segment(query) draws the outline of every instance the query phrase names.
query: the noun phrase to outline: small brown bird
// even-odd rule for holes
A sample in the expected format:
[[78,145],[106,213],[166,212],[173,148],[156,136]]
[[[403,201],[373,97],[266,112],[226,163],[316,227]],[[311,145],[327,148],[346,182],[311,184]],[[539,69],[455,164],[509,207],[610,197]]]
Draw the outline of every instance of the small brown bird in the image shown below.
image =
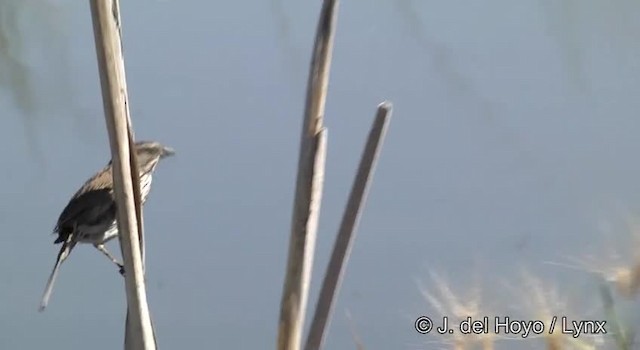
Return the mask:
[[[88,180],[73,196],[58,218],[54,233],[59,234],[54,244],[62,243],[55,265],[51,273],[46,286],[39,310],[43,311],[47,306],[59,268],[68,257],[70,253],[77,243],[90,243],[118,266],[120,273],[124,273],[123,265],[114,258],[105,247],[105,243],[118,236],[118,229],[116,221],[116,207],[112,176],[112,161],[108,165]],[[150,191],[153,173],[160,159],[175,154],[172,149],[157,142],[147,141],[136,142],[134,148],[136,153],[139,168],[141,199],[144,204]]]

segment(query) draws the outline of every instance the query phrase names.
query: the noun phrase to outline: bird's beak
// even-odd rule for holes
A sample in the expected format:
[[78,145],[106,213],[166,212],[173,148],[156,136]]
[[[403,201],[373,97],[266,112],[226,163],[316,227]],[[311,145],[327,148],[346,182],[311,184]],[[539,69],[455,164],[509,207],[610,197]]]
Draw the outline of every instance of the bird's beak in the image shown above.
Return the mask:
[[163,152],[161,156],[163,158],[175,155],[175,150],[169,147],[164,147],[163,150]]

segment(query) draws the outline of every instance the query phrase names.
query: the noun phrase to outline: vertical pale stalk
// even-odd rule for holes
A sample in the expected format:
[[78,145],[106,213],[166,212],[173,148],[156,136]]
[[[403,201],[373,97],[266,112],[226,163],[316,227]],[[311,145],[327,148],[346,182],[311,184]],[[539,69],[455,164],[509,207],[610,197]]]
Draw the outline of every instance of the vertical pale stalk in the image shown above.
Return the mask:
[[391,103],[385,102],[378,106],[377,112],[368,137],[352,187],[348,202],[343,215],[340,227],[329,263],[326,270],[318,301],[306,343],[305,350],[317,350],[322,348],[326,331],[335,302],[336,295],[342,281],[355,235],[357,226],[372,178],[376,163],[388,125],[392,109]]
[[300,348],[312,268],[316,234],[322,191],[326,142],[326,131],[323,127],[323,120],[336,20],[336,0],[324,0],[317,29],[309,76],[303,125],[301,137],[296,186],[286,273],[282,295],[277,346],[277,350],[296,350]]
[[156,349],[146,296],[139,229],[141,224],[140,194],[136,159],[131,157],[132,135],[127,100],[126,83],[122,50],[119,8],[118,0],[90,0],[91,11],[103,99],[103,103],[112,156],[114,190],[116,199],[119,236],[125,269],[125,283],[127,295],[127,326],[125,337],[125,349]]

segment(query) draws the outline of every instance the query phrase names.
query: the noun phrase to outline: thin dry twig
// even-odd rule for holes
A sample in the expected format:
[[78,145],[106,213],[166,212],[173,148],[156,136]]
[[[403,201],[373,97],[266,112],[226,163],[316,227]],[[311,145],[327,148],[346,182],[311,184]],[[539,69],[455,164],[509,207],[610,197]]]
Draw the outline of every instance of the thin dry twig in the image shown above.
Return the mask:
[[366,143],[343,217],[330,260],[327,268],[307,340],[305,350],[316,350],[322,348],[327,324],[329,323],[337,292],[342,281],[355,235],[357,226],[372,178],[373,174],[392,111],[392,105],[388,102],[383,102],[379,106]]
[[279,350],[299,350],[307,302],[316,237],[316,233],[322,192],[326,143],[326,130],[323,126],[323,120],[335,29],[337,0],[324,0],[318,24],[307,89],[306,104],[301,139],[292,223],[287,265],[282,297],[277,345]]

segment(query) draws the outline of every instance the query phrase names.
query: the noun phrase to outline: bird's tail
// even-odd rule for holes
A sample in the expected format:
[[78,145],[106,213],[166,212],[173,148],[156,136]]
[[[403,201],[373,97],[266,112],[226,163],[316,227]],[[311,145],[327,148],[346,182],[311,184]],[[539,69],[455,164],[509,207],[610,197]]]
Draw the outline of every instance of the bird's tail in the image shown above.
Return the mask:
[[49,277],[40,305],[39,310],[41,313],[47,307],[52,291],[54,283],[61,265],[67,258],[77,242],[73,239],[73,235],[69,235],[67,239],[63,244],[59,252],[53,269]]

